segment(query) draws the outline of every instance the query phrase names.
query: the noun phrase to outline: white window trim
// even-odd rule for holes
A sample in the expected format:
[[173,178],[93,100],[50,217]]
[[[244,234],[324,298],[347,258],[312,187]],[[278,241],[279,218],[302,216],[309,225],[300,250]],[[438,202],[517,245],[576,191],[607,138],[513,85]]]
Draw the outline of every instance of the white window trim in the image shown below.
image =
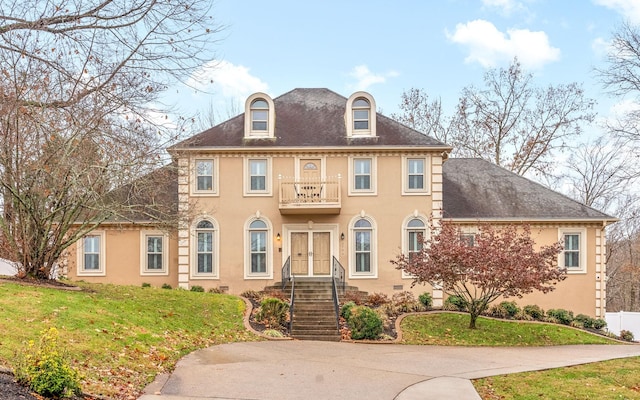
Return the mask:
[[[347,137],[376,137],[377,117],[377,109],[375,101],[372,95],[363,91],[359,91],[352,94],[347,101],[346,105],[345,118]],[[370,103],[369,116],[369,130],[355,130],[353,126],[354,122],[353,113],[353,102],[359,98],[364,98]]]
[[[426,195],[430,194],[431,180],[431,160],[430,156],[426,155],[410,156],[412,155],[406,155],[402,157],[402,195]],[[420,159],[424,160],[424,189],[409,189],[408,168],[408,161],[414,159]]]
[[[220,238],[220,230],[218,222],[213,218],[209,216],[205,216],[196,220],[191,227],[191,255],[190,259],[191,263],[189,270],[190,270],[190,278],[195,280],[204,279],[219,279],[219,270],[220,248],[219,244]],[[202,220],[207,220],[213,224],[213,246],[212,273],[198,273],[197,268],[198,255],[197,248],[197,226]]]
[[[244,278],[248,280],[255,279],[273,279],[273,258],[274,236],[271,221],[263,216],[259,217],[261,218],[253,217],[246,221],[244,228]],[[251,273],[251,255],[250,224],[257,220],[265,222],[267,226],[267,247],[266,245],[267,252],[266,256],[267,258],[266,273]]]
[[[269,157],[244,157],[244,171],[243,175],[244,179],[244,196],[249,197],[272,196],[272,159]],[[255,160],[266,160],[265,185],[265,190],[251,190],[251,178],[250,161]]]
[[[106,235],[105,231],[92,231],[86,235],[81,238],[78,242],[77,251],[77,276],[106,276]],[[100,240],[100,255],[99,260],[100,268],[97,270],[84,270],[84,240],[85,236],[99,236]]]
[[[169,273],[168,263],[169,259],[168,249],[169,237],[166,232],[155,230],[140,230],[140,276],[167,276]],[[147,256],[147,238],[148,236],[158,237],[156,236],[162,237],[162,269],[158,270],[152,270],[148,269]]]
[[[248,97],[245,103],[245,112],[244,117],[245,121],[244,128],[244,136],[246,139],[257,138],[275,138],[275,110],[274,103],[270,96],[261,92],[257,92]],[[267,129],[266,131],[262,130],[255,131],[253,130],[251,114],[251,104],[257,99],[262,99],[268,103],[268,114]]]
[[[408,235],[409,229],[408,224],[411,220],[416,219],[420,219],[424,224],[425,228],[425,234],[423,238],[424,241],[428,240],[431,236],[431,232],[429,223],[429,219],[423,214],[413,214],[408,216],[403,220],[401,234],[401,244],[402,254],[409,255],[409,246]],[[416,277],[414,275],[407,273],[403,270],[401,270],[402,279],[413,279]]]
[[[349,177],[348,194],[350,196],[373,196],[377,195],[377,157],[371,156],[350,156],[349,158],[348,173]],[[371,180],[371,189],[355,189],[355,167],[354,169],[355,160],[361,159],[367,159],[371,160],[371,170],[370,174]]]
[[587,274],[587,228],[558,228],[558,240],[562,242],[563,250],[558,257],[558,265],[560,268],[564,268],[564,235],[569,234],[576,234],[580,235],[579,248],[579,268],[566,268],[567,274]]
[[[365,215],[358,215],[353,217],[349,223],[348,249],[349,259],[349,272],[348,270],[349,279],[378,279],[378,269],[377,256],[378,252],[377,235],[377,225],[375,220],[371,216]],[[371,223],[371,271],[367,272],[356,272],[355,267],[355,231],[357,230],[354,226],[356,222],[361,219],[364,219]]]
[[[219,194],[218,190],[219,184],[219,157],[196,157],[191,160],[190,171],[190,185],[191,190],[190,192],[192,196],[218,196]],[[212,190],[197,190],[197,163],[200,161],[210,161],[213,163],[212,174],[213,172],[212,186]]]

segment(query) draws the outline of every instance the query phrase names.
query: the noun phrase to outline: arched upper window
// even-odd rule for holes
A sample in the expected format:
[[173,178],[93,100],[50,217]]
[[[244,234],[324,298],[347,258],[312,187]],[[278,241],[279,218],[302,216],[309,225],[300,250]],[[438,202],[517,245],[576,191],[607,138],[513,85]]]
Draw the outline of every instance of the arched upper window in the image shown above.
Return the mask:
[[376,120],[375,101],[369,93],[363,92],[356,92],[347,100],[345,117],[346,123],[347,136],[360,137],[364,136],[368,137],[376,135]]
[[423,248],[424,242],[427,238],[427,227],[423,217],[411,217],[409,220],[405,220],[403,236],[403,251],[410,259],[416,256]]
[[256,93],[248,97],[245,106],[245,138],[250,138],[255,137],[259,138],[270,137],[274,137],[275,112],[273,100],[267,95],[263,93]]

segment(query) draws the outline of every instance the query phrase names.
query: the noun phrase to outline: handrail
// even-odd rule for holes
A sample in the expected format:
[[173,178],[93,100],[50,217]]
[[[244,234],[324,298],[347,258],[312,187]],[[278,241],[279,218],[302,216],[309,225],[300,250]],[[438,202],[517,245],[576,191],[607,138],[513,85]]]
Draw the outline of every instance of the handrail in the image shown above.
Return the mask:
[[291,293],[290,297],[289,318],[289,333],[291,333],[292,327],[293,317],[294,311],[295,291],[295,280],[292,275],[291,280]]
[[290,255],[285,262],[282,268],[281,282],[282,284],[282,289],[283,291],[285,287],[287,282],[292,279],[290,260]]
[[336,317],[337,329],[340,330],[340,315],[339,306],[338,291],[337,289],[338,285],[341,285],[342,292],[344,293],[345,287],[345,272],[344,268],[334,256],[332,264],[333,264],[333,271],[332,286],[333,292],[334,308],[336,313]]

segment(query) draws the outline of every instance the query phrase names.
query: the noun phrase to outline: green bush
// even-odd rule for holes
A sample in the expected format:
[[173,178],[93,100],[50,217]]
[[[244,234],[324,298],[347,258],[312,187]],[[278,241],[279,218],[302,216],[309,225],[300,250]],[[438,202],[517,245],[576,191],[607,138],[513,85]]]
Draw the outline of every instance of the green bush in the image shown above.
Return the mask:
[[443,308],[446,310],[459,311],[467,311],[467,303],[462,297],[455,295],[451,295],[445,300]]
[[508,316],[508,311],[501,305],[503,304],[495,304],[491,306],[487,312],[488,316],[495,318],[503,319],[507,319],[509,315]]
[[558,323],[566,325],[570,325],[574,319],[573,312],[563,309],[551,309],[547,311],[547,316],[553,318],[558,321]]
[[275,338],[282,338],[284,337],[283,333],[277,330],[273,329],[267,329],[262,332],[265,336]]
[[35,392],[45,397],[52,398],[69,397],[80,394],[80,377],[77,371],[72,368],[69,361],[64,354],[58,343],[58,332],[55,327],[41,332],[41,337],[39,342],[30,341],[26,344],[27,348],[16,356],[15,375],[18,382],[28,387]]
[[164,289],[172,289],[172,286],[169,284],[167,283],[163,283],[165,284],[162,284],[161,288]]
[[190,291],[195,292],[203,292],[205,291],[203,287],[198,285],[193,285],[195,286],[191,286]]
[[255,320],[262,322],[268,327],[274,329],[278,329],[287,322],[288,318],[289,304],[277,298],[264,298],[261,302],[260,306],[256,313]]
[[528,315],[535,320],[540,321],[541,321],[545,318],[545,313],[543,309],[537,305],[527,305],[523,307],[523,312]]
[[595,323],[595,318],[593,318],[584,314],[579,314],[575,316],[574,321],[576,321],[582,324],[582,327],[587,328],[593,328]]
[[377,339],[383,330],[383,324],[381,319],[377,313],[368,307],[364,306],[355,306],[350,308],[350,317],[348,320],[348,324],[351,331],[351,336],[353,340],[370,339]]
[[143,282],[145,283],[142,283],[141,287],[144,288],[150,288],[151,286],[151,284],[149,283]]
[[627,341],[631,341],[630,342],[634,340],[634,336],[632,332],[627,330],[621,330],[620,335],[620,339]]
[[500,305],[507,313],[508,318],[515,318],[515,317],[520,311],[520,309],[515,301],[504,301],[500,303]]
[[606,321],[604,319],[598,318],[593,321],[593,328],[599,330],[600,330],[606,327],[607,325]]
[[340,315],[343,318],[348,321],[351,315],[351,309],[356,306],[356,303],[352,301],[347,301],[349,302],[344,303],[341,308]]
[[427,292],[423,292],[425,293],[420,294],[418,298],[419,302],[426,308],[429,309],[432,307],[433,303],[432,295]]

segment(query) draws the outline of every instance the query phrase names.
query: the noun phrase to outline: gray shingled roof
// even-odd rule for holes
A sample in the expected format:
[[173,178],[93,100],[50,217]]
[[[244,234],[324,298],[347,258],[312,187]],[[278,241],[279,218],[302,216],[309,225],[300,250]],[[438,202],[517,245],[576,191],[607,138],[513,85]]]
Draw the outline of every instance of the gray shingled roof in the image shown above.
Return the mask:
[[545,219],[568,220],[614,220],[616,219],[592,208],[584,205],[550,189],[482,159],[449,158],[443,165],[443,205],[445,218],[460,219],[527,219],[534,220]]
[[308,147],[361,146],[421,146],[450,148],[445,144],[380,114],[377,114],[376,138],[363,138],[348,140],[344,120],[347,98],[327,89],[295,89],[274,99],[275,117],[275,132],[276,140],[262,139],[243,140],[244,134],[244,113],[177,144],[172,149],[203,147]]

